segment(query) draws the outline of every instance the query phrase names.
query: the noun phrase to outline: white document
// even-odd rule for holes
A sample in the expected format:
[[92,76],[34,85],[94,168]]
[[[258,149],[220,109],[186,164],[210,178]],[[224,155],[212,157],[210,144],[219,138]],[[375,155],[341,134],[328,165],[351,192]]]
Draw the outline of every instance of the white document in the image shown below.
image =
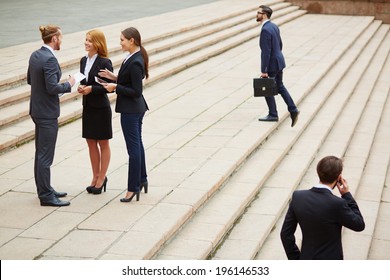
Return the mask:
[[80,72],[77,73],[76,74],[75,72],[74,77],[76,81],[75,83],[77,84],[78,83],[82,80],[86,78],[86,76]]
[[100,84],[103,85],[108,83],[108,82],[96,76],[95,77],[95,81]]

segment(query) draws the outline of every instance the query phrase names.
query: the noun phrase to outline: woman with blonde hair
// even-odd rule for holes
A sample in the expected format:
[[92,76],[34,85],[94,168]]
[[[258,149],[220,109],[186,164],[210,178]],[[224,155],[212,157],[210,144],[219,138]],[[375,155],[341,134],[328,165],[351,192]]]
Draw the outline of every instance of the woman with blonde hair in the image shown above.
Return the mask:
[[106,176],[111,156],[109,141],[112,137],[112,114],[109,100],[107,94],[108,91],[100,84],[95,81],[95,77],[98,76],[100,69],[108,69],[113,70],[112,62],[108,57],[108,51],[105,37],[102,31],[95,29],[87,32],[84,45],[88,55],[80,59],[80,72],[84,74],[86,78],[80,82],[80,86],[78,88],[78,92],[83,95],[82,104],[83,104],[82,121],[82,137],[86,139],[89,149],[89,153],[93,176],[90,185],[86,189],[88,193],[101,194],[102,190],[106,191],[107,182],[108,180]]

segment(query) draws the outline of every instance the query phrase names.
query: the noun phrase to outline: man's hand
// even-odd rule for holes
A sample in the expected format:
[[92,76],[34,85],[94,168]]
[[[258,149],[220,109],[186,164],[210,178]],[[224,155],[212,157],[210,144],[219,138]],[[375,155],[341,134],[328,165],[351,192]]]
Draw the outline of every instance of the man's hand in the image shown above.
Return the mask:
[[336,185],[341,195],[343,195],[348,192],[349,192],[349,187],[346,180],[342,177],[340,175],[340,178],[338,182],[337,181]]
[[70,83],[71,87],[73,87],[75,85],[76,81],[73,75],[71,77],[70,75],[67,81]]
[[260,77],[263,78],[268,78],[268,73],[261,73]]

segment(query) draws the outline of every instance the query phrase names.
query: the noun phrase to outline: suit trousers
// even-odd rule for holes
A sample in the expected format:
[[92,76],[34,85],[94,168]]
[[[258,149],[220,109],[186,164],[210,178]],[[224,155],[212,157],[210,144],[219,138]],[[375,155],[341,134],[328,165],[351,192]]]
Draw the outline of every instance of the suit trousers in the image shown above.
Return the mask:
[[139,192],[141,183],[147,181],[146,167],[145,158],[145,153],[143,144],[142,139],[142,123],[145,112],[141,113],[121,113],[121,125],[125,140],[128,154],[129,158],[128,175],[128,192]]
[[[290,113],[292,112],[296,112],[298,110],[294,102],[285,86],[284,87],[283,80],[283,71],[281,71],[277,73],[268,73],[270,77],[274,77],[275,79],[276,85],[277,83],[278,92],[282,97],[287,106]],[[269,97],[265,97],[269,110],[269,115],[271,116],[278,117],[278,114],[275,100],[274,96],[267,96]]]
[[58,119],[48,119],[36,118],[32,117],[32,119],[35,124],[35,150],[34,173],[35,181],[37,189],[38,196],[41,201],[48,201],[54,198],[54,190],[51,185],[51,171],[50,169],[53,162],[54,155],[56,142],[58,133]]

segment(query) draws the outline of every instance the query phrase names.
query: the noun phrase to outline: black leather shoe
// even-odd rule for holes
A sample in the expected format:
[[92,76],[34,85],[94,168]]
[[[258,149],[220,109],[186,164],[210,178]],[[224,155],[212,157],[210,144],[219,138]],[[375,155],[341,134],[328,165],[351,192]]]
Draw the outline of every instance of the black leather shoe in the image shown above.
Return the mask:
[[56,197],[55,196],[52,200],[44,201],[40,201],[40,205],[43,206],[52,206],[56,207],[69,206],[70,204],[70,202],[68,201],[62,201]]
[[60,192],[54,191],[54,195],[59,198],[62,197],[68,196],[67,195],[67,193],[65,192]]
[[291,112],[290,115],[292,120],[291,127],[295,126],[296,122],[297,124],[298,116],[300,112],[298,109],[296,112]]
[[278,117],[268,115],[264,117],[257,119],[260,121],[274,122],[278,122],[279,118],[278,120]]

